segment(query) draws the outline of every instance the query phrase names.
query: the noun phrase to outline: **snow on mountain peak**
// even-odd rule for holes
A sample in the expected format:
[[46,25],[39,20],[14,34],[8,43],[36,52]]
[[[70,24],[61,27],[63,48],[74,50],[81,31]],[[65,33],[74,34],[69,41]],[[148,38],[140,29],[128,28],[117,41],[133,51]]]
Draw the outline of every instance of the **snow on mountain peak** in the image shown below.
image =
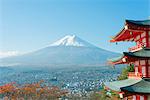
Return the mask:
[[95,47],[93,45],[85,41],[74,35],[68,35],[59,40],[51,44],[50,46],[71,46],[84,47]]

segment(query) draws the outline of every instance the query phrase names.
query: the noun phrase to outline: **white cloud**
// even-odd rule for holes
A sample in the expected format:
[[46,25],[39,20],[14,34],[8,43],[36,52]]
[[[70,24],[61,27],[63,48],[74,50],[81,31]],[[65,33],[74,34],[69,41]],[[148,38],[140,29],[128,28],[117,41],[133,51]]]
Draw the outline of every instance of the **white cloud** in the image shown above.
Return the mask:
[[15,56],[21,54],[17,51],[0,51],[0,58],[10,57],[11,56]]

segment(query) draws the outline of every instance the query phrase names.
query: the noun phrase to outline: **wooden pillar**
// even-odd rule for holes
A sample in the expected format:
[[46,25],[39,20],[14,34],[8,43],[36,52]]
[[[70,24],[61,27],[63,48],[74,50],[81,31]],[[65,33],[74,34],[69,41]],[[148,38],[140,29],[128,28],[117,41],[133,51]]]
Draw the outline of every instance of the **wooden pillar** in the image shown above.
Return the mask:
[[146,47],[150,47],[149,43],[149,39],[150,35],[149,37],[149,31],[146,31]]
[[145,95],[136,95],[136,100],[148,100],[148,97]]
[[148,96],[144,95],[144,100],[148,100]]
[[146,35],[145,39],[146,37],[146,47],[150,47],[149,44],[149,31],[145,31]]
[[148,66],[149,68],[148,59],[146,59],[146,63],[145,68],[146,66],[145,70],[146,68],[146,77],[149,77],[148,73],[149,75],[149,73],[148,69],[149,70]]
[[140,100],[140,95],[136,95],[136,100]]
[[141,60],[137,60],[139,61],[138,70],[139,73],[142,73],[142,67],[140,61]]
[[[146,32],[146,47],[150,47],[149,38],[150,38],[148,29]],[[146,65],[146,77],[150,77],[148,75],[149,71],[148,73],[149,68],[147,67],[149,67],[148,60],[147,58]]]

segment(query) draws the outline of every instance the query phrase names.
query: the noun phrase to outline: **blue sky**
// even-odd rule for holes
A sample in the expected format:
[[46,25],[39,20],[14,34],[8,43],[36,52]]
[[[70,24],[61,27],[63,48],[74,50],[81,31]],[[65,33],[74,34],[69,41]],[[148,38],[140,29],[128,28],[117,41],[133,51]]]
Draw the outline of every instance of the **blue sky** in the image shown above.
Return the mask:
[[1,0],[0,5],[0,51],[12,51],[27,52],[35,50],[45,46],[66,35],[74,34],[83,39],[97,46],[111,51],[120,52],[127,51],[127,47],[133,46],[133,43],[120,43],[116,46],[115,43],[109,43],[110,37],[118,33],[122,28],[124,24],[125,19],[141,20],[146,19],[150,16],[150,0]]

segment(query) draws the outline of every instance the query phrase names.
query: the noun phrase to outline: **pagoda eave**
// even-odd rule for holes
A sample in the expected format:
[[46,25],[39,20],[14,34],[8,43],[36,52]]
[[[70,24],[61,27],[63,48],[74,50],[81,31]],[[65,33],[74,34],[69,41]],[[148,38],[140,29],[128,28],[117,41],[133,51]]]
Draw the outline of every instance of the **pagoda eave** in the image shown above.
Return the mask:
[[126,20],[125,23],[125,25],[127,25],[129,29],[138,30],[150,31],[150,20],[143,20],[139,21],[131,20]]
[[124,28],[120,31],[122,32],[120,32],[114,37],[110,40],[110,42],[114,42],[127,41],[136,41],[135,38],[136,36],[143,33],[145,31],[136,30],[126,29]]
[[150,48],[144,48],[140,50],[135,52],[123,52],[124,56],[135,58],[142,59],[143,57],[143,59],[147,58],[150,59]]
[[128,64],[133,62],[139,59],[150,59],[150,49],[144,48],[143,49],[135,52],[123,52],[123,55],[119,57],[110,59],[108,60],[108,64],[112,65],[123,64]]
[[110,65],[114,65],[123,64],[125,63],[125,61],[121,60],[125,58],[125,56],[121,56],[119,57],[113,58],[108,60],[108,64]]
[[115,42],[124,41],[136,41],[135,38],[136,36],[145,32],[146,31],[150,31],[150,20],[138,21],[130,20],[126,20],[124,27],[117,35],[112,38],[113,39],[109,41],[111,42]]
[[135,93],[142,94],[150,94],[150,87],[144,87],[146,86],[150,86],[150,79],[148,79],[142,78],[144,79],[141,78],[137,79],[132,78],[128,79],[119,81],[107,82],[104,83],[106,87],[106,89],[109,89],[115,91],[122,92],[120,91],[127,92]]

